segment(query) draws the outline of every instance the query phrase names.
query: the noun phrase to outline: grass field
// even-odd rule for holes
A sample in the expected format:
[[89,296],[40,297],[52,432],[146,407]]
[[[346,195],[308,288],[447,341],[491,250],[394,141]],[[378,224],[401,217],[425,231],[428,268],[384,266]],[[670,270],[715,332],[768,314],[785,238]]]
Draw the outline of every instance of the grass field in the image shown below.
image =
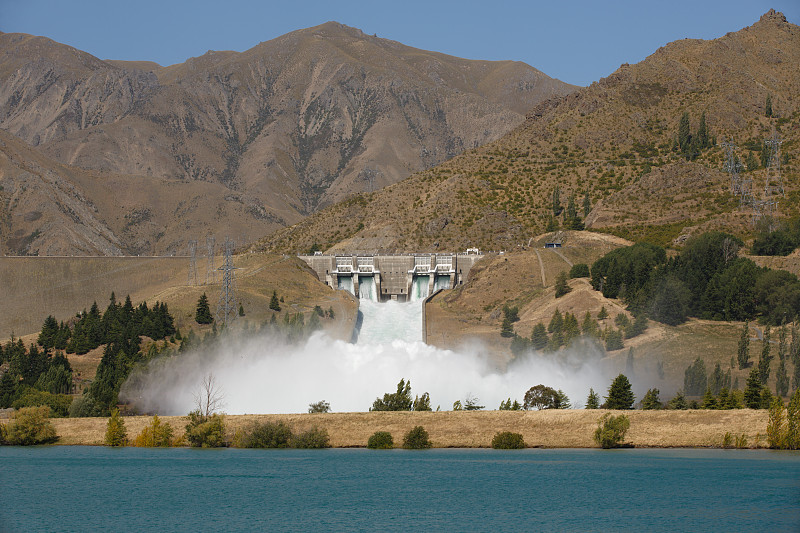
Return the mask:
[[[521,433],[528,447],[580,448],[594,447],[593,434],[603,410],[546,410],[542,411],[457,411],[435,412],[386,412],[225,416],[225,423],[229,435],[255,421],[286,421],[296,433],[316,426],[327,429],[333,447],[364,447],[371,434],[377,431],[391,432],[396,445],[400,446],[404,434],[414,426],[421,425],[428,431],[434,447],[489,447],[493,436],[502,430]],[[632,420],[625,442],[640,447],[705,447],[720,446],[725,433],[730,432],[734,436],[746,435],[749,447],[766,446],[767,411],[745,409],[720,411],[697,410],[683,411],[629,411],[624,413]],[[59,445],[102,445],[107,422],[105,418],[52,419],[59,437]],[[150,421],[150,417],[138,416],[124,418],[129,438],[135,437]],[[181,435],[187,419],[183,417],[163,417],[174,429],[176,435]]]

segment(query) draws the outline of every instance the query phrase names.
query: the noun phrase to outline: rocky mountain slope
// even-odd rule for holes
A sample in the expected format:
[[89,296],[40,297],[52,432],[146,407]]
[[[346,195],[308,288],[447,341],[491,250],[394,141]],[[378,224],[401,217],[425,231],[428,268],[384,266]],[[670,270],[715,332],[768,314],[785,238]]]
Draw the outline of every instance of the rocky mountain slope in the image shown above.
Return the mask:
[[[737,143],[736,156],[750,167],[741,176],[752,181],[753,197],[761,200],[768,170],[760,162],[764,138],[781,137],[781,170],[785,195],[776,195],[778,215],[795,215],[800,209],[800,179],[797,169],[800,109],[797,97],[800,92],[800,29],[772,10],[751,26],[714,40],[684,40],[670,43],[636,65],[623,65],[610,76],[566,96],[545,101],[530,112],[525,123],[497,141],[473,150],[374,194],[364,194],[330,208],[262,241],[262,248],[299,251],[311,248],[362,250],[456,250],[475,245],[487,250],[522,248],[549,225],[563,224],[570,196],[582,218],[582,200],[588,192],[591,210],[585,221],[589,229],[601,229],[625,237],[669,244],[697,231],[720,227],[743,235],[752,231],[752,208],[739,209],[739,199],[730,193],[730,178],[724,171],[723,139]],[[708,144],[688,156],[677,144],[682,114],[689,113],[689,133],[699,138],[701,116],[705,115]],[[558,186],[561,208],[553,210],[553,194]],[[767,100],[774,111],[767,117]]]
[[[0,34],[0,126],[60,163],[104,173],[144,176],[163,180],[218,184],[252,210],[254,220],[270,220],[272,229],[299,221],[302,217],[357,192],[377,190],[470,149],[496,139],[522,122],[527,111],[546,99],[576,89],[519,62],[472,61],[415,49],[332,22],[267,41],[245,52],[212,52],[166,68],[147,62],[105,61],[45,38],[19,34]],[[138,209],[149,209],[144,196]]]

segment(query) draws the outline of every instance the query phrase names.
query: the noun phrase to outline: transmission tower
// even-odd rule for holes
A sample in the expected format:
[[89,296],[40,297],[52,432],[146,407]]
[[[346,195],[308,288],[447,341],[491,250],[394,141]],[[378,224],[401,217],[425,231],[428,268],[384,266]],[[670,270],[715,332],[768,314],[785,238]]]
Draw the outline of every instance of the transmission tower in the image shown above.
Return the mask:
[[188,273],[188,277],[187,284],[192,285],[197,285],[197,267],[196,262],[197,248],[197,244],[198,244],[196,240],[190,240],[188,243],[189,250],[190,262]]
[[724,170],[731,174],[731,192],[734,196],[738,196],[740,201],[740,209],[753,205],[752,188],[752,180],[748,178],[743,178],[740,171],[744,168],[736,154],[736,145],[731,142],[723,142],[722,145],[725,148],[726,158],[724,166]]
[[207,257],[206,276],[206,285],[208,285],[216,282],[216,272],[214,268],[215,236],[210,236],[206,238]]
[[219,268],[223,273],[221,290],[216,315],[216,322],[222,324],[227,327],[237,316],[237,310],[235,304],[235,268],[233,265],[233,254],[234,244],[232,240],[226,238],[223,247],[223,265]]

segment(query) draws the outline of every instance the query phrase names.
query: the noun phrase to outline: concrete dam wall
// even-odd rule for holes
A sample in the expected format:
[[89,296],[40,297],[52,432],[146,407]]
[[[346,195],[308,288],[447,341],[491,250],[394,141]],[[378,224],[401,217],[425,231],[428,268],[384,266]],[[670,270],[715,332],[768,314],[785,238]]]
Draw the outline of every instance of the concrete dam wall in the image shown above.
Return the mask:
[[315,271],[319,279],[335,289],[352,285],[355,295],[359,296],[360,281],[370,277],[370,286],[375,288],[378,301],[396,300],[407,301],[415,299],[413,289],[418,278],[428,277],[428,289],[426,296],[441,288],[453,288],[461,284],[467,279],[470,269],[483,255],[472,253],[463,254],[417,254],[395,255],[328,255],[298,256]]

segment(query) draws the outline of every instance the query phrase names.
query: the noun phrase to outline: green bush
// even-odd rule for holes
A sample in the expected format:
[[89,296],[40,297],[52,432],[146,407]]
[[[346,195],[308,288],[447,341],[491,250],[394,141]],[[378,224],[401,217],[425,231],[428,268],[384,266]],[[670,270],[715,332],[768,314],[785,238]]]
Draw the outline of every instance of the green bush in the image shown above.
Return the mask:
[[503,432],[499,432],[492,438],[491,447],[495,449],[525,449],[525,443],[521,434],[507,431]]
[[293,434],[289,425],[285,422],[281,421],[275,422],[255,422],[246,429],[244,431],[237,440],[237,446],[244,448],[288,448],[292,446]]
[[223,416],[216,413],[208,416],[201,415],[198,411],[194,411],[189,414],[190,421],[186,426],[186,438],[192,447],[213,448],[227,446],[227,441],[225,437],[224,423]]
[[415,426],[404,436],[403,443],[403,448],[408,449],[424,449],[431,448],[432,445],[430,441],[428,432],[421,426]]
[[83,395],[73,400],[69,407],[68,415],[70,418],[87,417],[97,417],[102,416],[102,407],[98,406],[92,397],[87,394],[83,394]]
[[598,420],[598,427],[595,432],[594,437],[595,442],[603,448],[606,449],[619,447],[624,439],[626,433],[630,426],[630,421],[626,415],[613,416],[608,412]]
[[72,402],[72,397],[65,394],[54,394],[31,388],[27,388],[18,399],[12,403],[12,407],[16,409],[45,406],[49,407],[52,417],[67,417],[69,414],[69,409]]
[[25,407],[13,414],[13,421],[6,426],[4,439],[8,445],[29,445],[46,444],[56,441],[58,437],[52,424],[49,420],[50,408],[46,406],[38,407]]
[[393,438],[391,433],[383,431],[378,431],[371,435],[368,440],[367,448],[372,449],[391,449],[394,447]]
[[318,449],[331,447],[329,435],[325,428],[312,427],[311,429],[293,437],[291,440],[292,447],[302,449]]
[[573,264],[569,272],[570,279],[577,278],[590,277],[590,270],[588,265],[583,263]]

